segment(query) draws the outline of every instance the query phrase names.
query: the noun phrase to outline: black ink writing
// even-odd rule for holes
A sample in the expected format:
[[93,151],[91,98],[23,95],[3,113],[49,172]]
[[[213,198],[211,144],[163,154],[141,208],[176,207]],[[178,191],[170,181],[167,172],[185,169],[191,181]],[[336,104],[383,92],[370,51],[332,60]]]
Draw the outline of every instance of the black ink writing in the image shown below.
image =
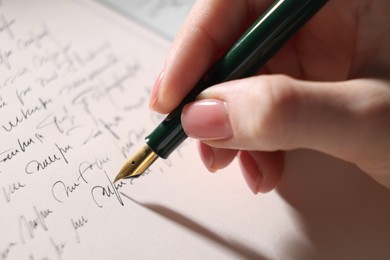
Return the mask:
[[95,186],[91,189],[91,195],[95,203],[99,208],[103,208],[103,206],[100,199],[101,197],[105,197],[109,198],[114,195],[119,203],[120,203],[120,205],[124,206],[124,204],[120,195],[118,191],[122,186],[126,185],[126,183],[122,181],[118,184],[114,184],[110,179],[105,171],[104,172],[104,173],[108,181],[108,185],[104,186],[99,185]]
[[135,62],[134,64],[130,64],[126,66],[126,68],[125,72],[118,75],[111,84],[108,85],[105,89],[106,92],[110,92],[115,89],[123,90],[124,86],[124,82],[129,79],[132,78],[136,77],[138,71],[140,70],[141,66],[137,63]]
[[90,50],[85,53],[81,54],[76,52],[77,53],[74,53],[75,60],[79,63],[80,66],[85,66],[89,63],[95,60],[96,60],[96,58],[100,56],[104,53],[111,48],[111,47],[110,43],[106,42],[99,46],[98,46],[94,49]]
[[124,108],[125,111],[130,111],[138,109],[143,106],[146,102],[146,98],[144,97],[141,98],[136,102],[134,104],[126,105]]
[[8,105],[5,101],[5,99],[4,101],[1,95],[0,97],[0,109],[1,109]]
[[66,147],[60,147],[59,145],[55,144],[56,147],[60,153],[62,158],[63,158],[67,165],[68,163],[68,161],[65,155],[70,149],[71,149],[73,148],[69,145],[64,146]]
[[27,163],[26,168],[25,166],[25,171],[27,174],[31,174],[36,173],[43,170],[57,162],[57,161],[64,160],[67,165],[68,161],[65,155],[72,148],[69,144],[64,147],[60,147],[59,145],[55,144],[56,147],[59,153],[53,154],[46,156],[43,160],[37,161],[39,160],[33,160]]
[[2,65],[9,70],[11,70],[11,67],[10,58],[13,54],[13,52],[12,50],[8,50],[4,51],[0,49],[0,66]]
[[83,161],[79,166],[79,177],[78,179],[82,178],[85,183],[88,183],[86,179],[84,178],[84,174],[88,171],[90,171],[96,168],[100,170],[104,169],[104,165],[110,162],[110,158],[106,157],[102,158],[96,159],[92,163],[87,161]]
[[71,45],[67,44],[59,49],[51,52],[47,51],[46,52],[45,54],[36,54],[33,58],[33,64],[38,68],[42,67],[47,65],[49,67],[53,66],[58,69],[71,69],[74,64],[74,63],[70,57],[69,53],[71,49]]
[[76,182],[70,185],[71,186],[66,185],[63,181],[57,181],[53,184],[52,189],[52,194],[55,200],[61,203],[65,202],[64,201],[63,195],[66,195],[64,196],[69,197],[77,188],[80,184],[79,182]]
[[57,257],[61,260],[62,258],[63,253],[64,255],[64,251],[66,244],[63,242],[57,244],[52,237],[51,239],[50,237],[51,244],[53,247],[57,255]]
[[26,140],[21,140],[19,137],[17,140],[17,146],[16,148],[12,148],[5,151],[0,152],[0,163],[2,162],[4,163],[10,160],[11,160],[19,154],[22,153],[26,152],[26,149],[32,145],[37,143],[38,142],[42,143],[44,138],[42,134],[37,133],[32,137],[30,137]]
[[29,71],[30,70],[26,67],[24,67],[20,69],[15,73],[10,75],[11,76],[6,77],[4,81],[0,85],[0,89],[8,87],[13,85],[19,79],[26,75]]
[[147,130],[143,129],[139,132],[133,131],[134,130],[129,131],[127,135],[127,139],[124,145],[120,148],[121,152],[125,159],[127,159],[129,155],[128,153],[129,153],[134,146],[134,145],[139,143],[140,141],[144,136]]
[[49,260],[51,259],[47,256],[45,256],[38,258],[37,259],[34,255],[30,254],[29,256],[29,260]]
[[11,202],[11,195],[15,194],[18,191],[27,186],[25,185],[27,184],[23,184],[19,182],[18,182],[10,184],[6,187],[2,187],[3,192],[5,199],[7,203]]
[[64,181],[60,180],[55,182],[52,187],[52,195],[55,200],[61,203],[63,203],[67,197],[68,198],[77,190],[80,185],[84,184],[88,184],[88,180],[86,174],[87,173],[95,169],[102,170],[107,163],[111,160],[107,157],[101,159],[95,159],[93,163],[86,161],[82,162],[79,166],[79,175],[76,181],[69,185],[67,185]]
[[39,104],[36,105],[30,108],[24,109],[22,108],[17,116],[15,116],[15,119],[8,122],[8,125],[2,125],[2,128],[7,132],[11,132],[14,128],[18,127],[21,123],[29,119],[30,117],[39,112],[47,109],[48,104],[52,103],[52,100],[50,99],[45,100],[41,98],[39,98]]
[[43,119],[36,127],[36,129],[42,129],[50,126],[54,126],[58,132],[62,134],[65,133],[66,128],[65,123],[66,123],[70,126],[74,125],[75,120],[74,116],[70,114],[65,106],[63,108],[64,111],[63,114],[57,115],[51,114]]
[[10,242],[3,251],[0,251],[0,259],[2,260],[6,260],[11,252],[12,250],[17,244],[16,242]]
[[0,17],[0,35],[4,32],[6,32],[8,35],[10,39],[12,39],[14,38],[14,34],[12,28],[16,21],[15,19],[7,19],[4,14],[1,14]]
[[42,47],[42,43],[43,39],[47,38],[50,34],[48,27],[47,28],[46,24],[42,24],[41,27],[41,29],[37,32],[35,32],[31,31],[28,37],[24,39],[21,39],[23,38],[17,40],[17,45],[19,49],[19,50],[23,50],[28,49],[32,46],[34,46],[38,49],[40,49]]
[[16,95],[19,101],[23,106],[24,104],[24,98],[30,91],[31,93],[31,89],[32,88],[28,87],[26,89],[19,91],[20,90],[16,90]]
[[115,139],[120,140],[119,136],[115,133],[114,128],[118,126],[121,121],[123,121],[123,118],[119,116],[116,116],[113,120],[113,122],[107,123],[100,119],[100,122],[103,126]]
[[36,79],[36,82],[40,85],[38,86],[44,87],[48,86],[51,83],[55,81],[59,78],[58,72],[55,71],[47,76],[42,76]]
[[103,133],[99,130],[97,130],[93,128],[89,133],[87,137],[83,142],[83,145],[85,145],[94,139],[102,135]]
[[77,243],[80,243],[80,236],[78,230],[82,228],[88,223],[88,219],[83,216],[80,218],[75,220],[71,219],[71,224],[76,234],[76,239]]
[[45,231],[48,231],[48,227],[46,223],[46,218],[48,218],[53,212],[53,211],[49,209],[43,210],[39,210],[34,206],[33,208],[35,215],[32,219],[28,219],[24,216],[20,216],[19,219],[19,226],[20,238],[22,243],[26,243],[26,238],[33,239],[34,239],[35,235],[35,232],[40,228]]

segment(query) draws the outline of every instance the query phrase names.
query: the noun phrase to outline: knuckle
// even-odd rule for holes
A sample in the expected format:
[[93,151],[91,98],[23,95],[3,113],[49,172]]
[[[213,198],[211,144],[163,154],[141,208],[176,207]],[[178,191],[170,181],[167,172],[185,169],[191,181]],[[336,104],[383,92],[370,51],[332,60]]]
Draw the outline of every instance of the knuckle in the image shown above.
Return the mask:
[[256,90],[261,92],[257,95],[261,96],[257,109],[260,111],[258,119],[252,127],[257,139],[262,141],[264,145],[271,149],[291,148],[294,130],[294,122],[296,122],[299,115],[299,105],[301,98],[298,91],[293,86],[292,79],[286,76],[273,76],[272,80],[265,76],[263,83]]

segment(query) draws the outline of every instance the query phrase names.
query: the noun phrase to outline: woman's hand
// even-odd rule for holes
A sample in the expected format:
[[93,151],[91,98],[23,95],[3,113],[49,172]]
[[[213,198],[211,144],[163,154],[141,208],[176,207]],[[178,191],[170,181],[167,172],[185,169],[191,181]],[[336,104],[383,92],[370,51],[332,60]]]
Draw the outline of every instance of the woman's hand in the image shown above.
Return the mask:
[[[211,87],[200,94],[198,100],[186,106],[182,115],[183,128],[189,136],[200,140],[200,150],[203,161],[210,172],[226,167],[238,155],[241,167],[249,186],[254,193],[271,191],[277,184],[283,171],[283,151],[299,148],[307,148],[323,152],[355,164],[380,183],[390,189],[390,15],[390,0],[330,0],[294,37],[267,63],[258,76],[224,83]],[[150,103],[151,108],[162,113],[167,113],[174,109],[216,59],[228,49],[249,24],[255,20],[273,1],[227,0],[198,0],[172,45],[163,70],[154,87]]]

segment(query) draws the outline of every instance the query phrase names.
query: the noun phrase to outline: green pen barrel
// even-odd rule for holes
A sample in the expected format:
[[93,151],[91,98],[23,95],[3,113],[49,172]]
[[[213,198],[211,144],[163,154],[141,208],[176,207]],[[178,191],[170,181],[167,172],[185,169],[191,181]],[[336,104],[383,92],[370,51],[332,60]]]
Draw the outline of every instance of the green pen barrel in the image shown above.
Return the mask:
[[199,81],[188,95],[184,99],[157,127],[150,135],[145,138],[146,144],[160,157],[166,159],[187,137],[182,127],[181,120],[181,114],[184,106],[190,102],[194,101],[199,94],[205,89],[213,85],[227,81],[247,77],[255,74],[326,2],[328,0],[278,0],[273,3],[251,26],[226,53],[226,54],[217,61]]

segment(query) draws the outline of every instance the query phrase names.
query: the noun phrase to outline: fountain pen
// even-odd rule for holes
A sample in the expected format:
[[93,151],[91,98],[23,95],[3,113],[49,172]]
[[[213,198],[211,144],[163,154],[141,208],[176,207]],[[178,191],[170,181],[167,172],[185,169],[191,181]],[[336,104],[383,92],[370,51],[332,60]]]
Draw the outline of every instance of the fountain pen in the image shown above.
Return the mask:
[[146,143],[134,156],[127,160],[115,178],[114,182],[124,178],[130,178],[140,176],[158,157],[166,159],[187,137],[182,127],[181,120],[181,113],[184,106],[190,102],[194,101],[201,92],[211,86],[223,82],[250,76],[256,73],[311,17],[320,10],[327,0],[276,0],[246,31],[233,45],[201,78],[191,91],[175,109],[167,115],[165,119],[158,125],[154,131],[145,138]]

